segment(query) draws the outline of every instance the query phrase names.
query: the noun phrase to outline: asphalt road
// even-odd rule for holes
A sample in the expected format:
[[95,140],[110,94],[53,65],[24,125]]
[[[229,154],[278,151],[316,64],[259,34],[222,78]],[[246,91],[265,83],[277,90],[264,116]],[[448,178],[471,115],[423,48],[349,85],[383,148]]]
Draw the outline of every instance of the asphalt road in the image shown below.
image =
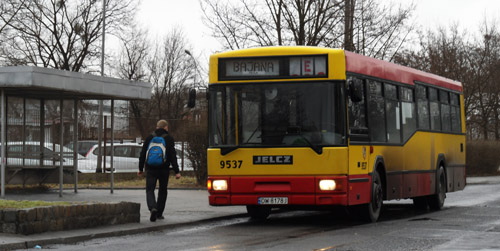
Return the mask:
[[410,200],[394,201],[385,202],[381,217],[377,223],[369,224],[356,220],[342,210],[318,212],[314,211],[294,211],[273,213],[266,222],[254,222],[245,217],[215,222],[210,224],[178,228],[145,234],[113,238],[97,239],[72,245],[56,245],[43,248],[66,250],[289,250],[461,250],[500,250],[500,184],[485,184],[481,185],[468,185],[464,191],[447,194],[444,210],[438,211],[416,210]]

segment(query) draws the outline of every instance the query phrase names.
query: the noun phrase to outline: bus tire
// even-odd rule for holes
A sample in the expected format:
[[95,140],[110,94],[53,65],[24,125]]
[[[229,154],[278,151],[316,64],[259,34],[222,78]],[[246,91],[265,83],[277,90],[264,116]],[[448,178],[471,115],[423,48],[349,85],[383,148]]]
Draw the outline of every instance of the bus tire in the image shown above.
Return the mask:
[[251,205],[247,205],[246,208],[249,215],[252,220],[265,220],[270,215],[271,211],[271,207],[263,206]]
[[351,206],[349,211],[357,212],[355,213],[364,220],[372,223],[377,221],[379,217],[383,203],[383,184],[378,171],[374,170],[372,175],[371,192],[371,196],[370,203],[355,206]]
[[441,164],[438,169],[437,176],[436,193],[428,197],[428,203],[431,210],[439,210],[443,207],[446,196],[446,177],[444,168]]

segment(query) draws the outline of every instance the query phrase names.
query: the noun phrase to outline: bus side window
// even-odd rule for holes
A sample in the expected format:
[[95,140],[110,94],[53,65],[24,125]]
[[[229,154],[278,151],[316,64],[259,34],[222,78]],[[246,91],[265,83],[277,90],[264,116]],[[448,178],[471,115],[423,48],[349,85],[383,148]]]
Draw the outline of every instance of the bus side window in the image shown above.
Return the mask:
[[461,128],[460,99],[459,95],[454,93],[450,93],[451,116],[451,128],[452,132],[456,133],[460,133],[461,132]]
[[351,141],[368,141],[368,132],[366,114],[365,84],[363,79],[353,77],[349,77],[347,81],[348,83],[351,81],[361,81],[362,83],[361,85],[363,96],[362,100],[358,102],[353,102],[349,97],[348,101],[349,121],[349,130],[351,137]]
[[417,84],[416,87],[417,108],[418,118],[418,127],[419,129],[428,130],[430,129],[430,122],[429,107],[427,91],[427,87],[419,84]]
[[441,90],[440,89],[439,94],[441,106],[441,111],[442,131],[445,132],[450,132],[451,130],[451,120],[450,111],[449,98],[449,94],[447,91]]
[[403,141],[406,142],[413,134],[416,130],[416,119],[415,106],[413,92],[411,88],[404,87],[400,87],[400,93],[402,112],[402,119],[403,137]]
[[385,83],[384,86],[384,93],[386,100],[386,112],[387,134],[387,143],[401,143],[400,109],[400,104],[398,98],[397,86],[390,84]]
[[441,131],[441,115],[439,102],[438,95],[438,90],[434,88],[429,87],[428,90],[429,92],[430,110],[431,130],[436,131]]
[[368,117],[370,128],[370,140],[373,142],[386,142],[386,130],[385,105],[384,98],[382,92],[382,83],[377,81],[372,80],[368,80],[368,106],[369,108],[368,113]]

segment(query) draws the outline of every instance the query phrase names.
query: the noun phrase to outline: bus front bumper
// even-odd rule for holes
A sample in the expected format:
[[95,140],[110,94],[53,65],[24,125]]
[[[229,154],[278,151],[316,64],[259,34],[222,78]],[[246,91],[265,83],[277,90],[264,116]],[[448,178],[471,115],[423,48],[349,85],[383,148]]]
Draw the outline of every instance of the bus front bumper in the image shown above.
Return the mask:
[[[347,176],[319,176],[297,177],[236,177],[209,177],[209,204],[215,206],[242,205],[266,205],[280,207],[291,205],[341,205],[345,206],[348,205],[348,180]],[[329,190],[324,190],[324,186],[320,186],[320,182],[325,181],[329,182],[334,181],[334,188],[329,187]],[[221,187],[214,188],[212,184],[218,184],[222,182],[226,186],[226,190],[215,190]]]

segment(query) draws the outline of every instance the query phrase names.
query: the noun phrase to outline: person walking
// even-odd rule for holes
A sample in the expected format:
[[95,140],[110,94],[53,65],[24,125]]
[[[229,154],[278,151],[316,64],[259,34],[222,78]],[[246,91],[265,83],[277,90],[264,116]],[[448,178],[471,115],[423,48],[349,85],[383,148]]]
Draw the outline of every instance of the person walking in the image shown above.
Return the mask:
[[[182,176],[179,171],[174,143],[174,138],[168,134],[168,122],[165,120],[159,120],[157,123],[156,129],[153,133],[147,137],[143,145],[139,160],[139,167],[138,176],[143,177],[145,167],[146,175],[146,199],[149,211],[151,212],[150,221],[154,222],[157,219],[164,219],[163,213],[165,208],[168,193],[167,189],[169,178],[170,164],[175,172],[175,178],[178,179]],[[152,165],[153,162],[147,159],[151,141],[153,141],[154,137],[156,142],[157,137],[163,138],[165,143],[165,153],[166,161],[162,161],[159,165]],[[159,180],[158,197],[156,201],[155,197],[155,190],[157,182]]]

